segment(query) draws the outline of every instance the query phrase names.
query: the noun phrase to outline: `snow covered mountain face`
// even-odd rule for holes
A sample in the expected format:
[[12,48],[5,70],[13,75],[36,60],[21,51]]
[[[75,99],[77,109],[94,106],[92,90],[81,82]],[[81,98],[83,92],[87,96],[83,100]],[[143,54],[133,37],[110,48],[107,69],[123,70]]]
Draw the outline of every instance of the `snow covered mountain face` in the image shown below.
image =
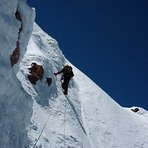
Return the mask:
[[[0,83],[0,147],[5,148],[148,148],[148,112],[141,108],[135,113],[129,108],[124,108],[119,105],[100,88],[66,59],[59,48],[57,41],[43,32],[39,26],[34,23],[35,11],[27,5],[25,0],[12,0],[7,2],[6,0],[0,0]],[[61,88],[60,75],[56,77],[52,74],[62,68],[66,64],[72,65],[75,76],[71,79],[69,86],[69,92],[67,96],[64,95]],[[36,85],[31,84],[27,77],[29,73],[28,69],[33,61],[44,67],[44,76],[42,80],[37,81]],[[45,77],[52,77],[52,82],[49,87],[45,82]]]

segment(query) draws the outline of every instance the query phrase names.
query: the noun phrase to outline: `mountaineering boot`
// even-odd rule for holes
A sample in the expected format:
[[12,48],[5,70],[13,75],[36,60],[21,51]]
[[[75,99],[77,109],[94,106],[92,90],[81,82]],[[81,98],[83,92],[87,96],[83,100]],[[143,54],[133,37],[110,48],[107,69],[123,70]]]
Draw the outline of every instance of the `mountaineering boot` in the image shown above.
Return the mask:
[[68,92],[64,91],[64,93],[63,91],[64,95],[68,95]]

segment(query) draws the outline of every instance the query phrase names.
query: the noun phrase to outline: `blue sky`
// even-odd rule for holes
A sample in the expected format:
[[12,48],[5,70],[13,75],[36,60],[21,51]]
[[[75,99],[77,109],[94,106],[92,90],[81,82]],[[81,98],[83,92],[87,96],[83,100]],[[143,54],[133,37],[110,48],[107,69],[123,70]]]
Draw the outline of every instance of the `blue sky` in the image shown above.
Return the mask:
[[148,110],[148,8],[147,10],[148,1],[144,0],[141,1],[137,0],[126,0],[122,1],[118,0],[78,0],[56,0],[52,1],[46,0],[43,1],[39,0],[28,0],[29,5],[36,8],[36,21],[43,30],[57,40],[61,49],[68,60],[72,62],[73,64],[87,75],[116,101],[122,106],[128,107],[135,106],[140,106]]

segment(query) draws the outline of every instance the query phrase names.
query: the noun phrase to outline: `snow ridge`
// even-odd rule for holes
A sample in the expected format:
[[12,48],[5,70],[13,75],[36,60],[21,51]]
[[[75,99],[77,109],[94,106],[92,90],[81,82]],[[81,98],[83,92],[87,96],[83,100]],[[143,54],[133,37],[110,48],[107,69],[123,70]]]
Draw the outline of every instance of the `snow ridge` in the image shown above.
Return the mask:
[[[35,16],[35,10],[30,8],[27,4],[25,0],[12,0],[10,1],[0,0],[0,27],[3,28],[0,33],[0,89],[1,87],[0,96],[0,147],[5,148],[86,148],[148,148],[148,124],[147,111],[141,108],[139,112],[135,113],[129,109],[122,107],[117,103],[98,86],[66,59],[59,47],[57,41],[48,35],[35,23],[33,24]],[[60,76],[55,77],[53,73],[61,69],[65,64],[69,64],[73,67],[74,75],[69,85],[68,96],[65,96],[61,87]],[[28,69],[33,61],[42,66],[45,70],[43,80],[37,81],[37,85],[32,85],[28,79]],[[10,60],[10,56],[16,47],[16,42],[18,38],[18,31],[21,26],[21,22],[16,19],[15,14],[18,9],[21,16],[23,28],[19,35],[20,49],[20,57],[17,63],[12,68]],[[45,82],[46,77],[52,78],[52,83],[49,87]]]
[[[118,104],[100,88],[85,75],[81,72],[65,58],[60,50],[56,41],[45,33],[34,23],[34,30],[30,39],[27,51],[21,63],[20,69],[18,75],[24,89],[32,96],[33,102],[33,114],[31,120],[31,124],[30,129],[28,135],[31,141],[30,146],[33,146],[41,132],[49,115],[49,119],[45,128],[36,145],[46,148],[50,147],[55,147],[96,148],[98,147],[103,148],[113,148],[118,147],[122,148],[129,147],[129,148],[142,147],[146,148],[148,145],[147,141],[148,137],[147,130],[148,132],[148,125],[147,127],[148,120],[142,116],[133,112],[122,107]],[[44,82],[45,81],[37,82],[37,86],[32,86],[27,78],[28,71],[27,69],[30,65],[32,61],[43,65],[45,70],[45,77],[52,77],[53,82],[49,88]],[[52,74],[62,68],[64,64],[68,64],[72,65],[75,74],[74,78],[70,81],[68,97],[65,97],[62,92],[60,80],[60,76],[56,77]],[[135,137],[135,134],[139,136]]]

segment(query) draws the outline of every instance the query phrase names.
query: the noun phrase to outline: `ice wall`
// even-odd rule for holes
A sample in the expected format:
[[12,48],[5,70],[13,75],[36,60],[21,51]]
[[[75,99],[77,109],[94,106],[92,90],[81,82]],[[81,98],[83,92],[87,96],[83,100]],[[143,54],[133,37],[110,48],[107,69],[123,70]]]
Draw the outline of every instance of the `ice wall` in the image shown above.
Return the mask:
[[[23,148],[28,145],[27,136],[27,128],[32,112],[32,101],[28,95],[24,92],[16,76],[19,66],[19,62],[23,56],[26,50],[29,39],[32,31],[35,14],[35,10],[31,8],[27,5],[25,0],[14,0],[8,1],[4,0],[0,0],[0,29],[1,27],[0,34],[0,147],[7,148]],[[19,39],[20,45],[20,56],[18,61],[13,67],[11,66],[10,57],[16,47],[16,41]],[[19,11],[21,18],[21,22],[17,20],[15,15],[17,10]],[[18,33],[22,24],[22,29],[19,35]],[[17,36],[20,35],[20,37]]]

